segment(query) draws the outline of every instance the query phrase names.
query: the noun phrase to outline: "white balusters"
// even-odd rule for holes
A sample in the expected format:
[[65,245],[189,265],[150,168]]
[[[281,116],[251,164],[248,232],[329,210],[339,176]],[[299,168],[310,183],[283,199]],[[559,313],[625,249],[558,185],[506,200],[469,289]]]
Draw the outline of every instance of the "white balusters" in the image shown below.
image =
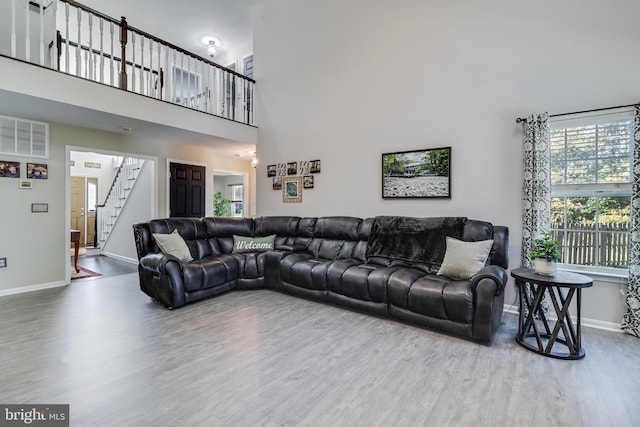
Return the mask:
[[52,32],[54,35],[51,64],[51,67],[55,69],[60,69],[60,64],[58,63],[59,59],[60,52],[58,50],[58,39],[57,26],[58,0],[53,0],[52,6],[53,6],[52,18],[53,22],[53,27]]
[[40,0],[39,3],[40,30],[39,35],[39,61],[40,65],[45,66],[45,53],[44,30],[44,16],[45,12],[44,7],[44,0]]
[[26,61],[30,61],[30,49],[31,45],[30,36],[30,22],[29,3],[24,1],[25,11],[25,57]]
[[99,24],[100,44],[99,55],[100,59],[99,63],[100,71],[100,82],[103,83],[105,82],[104,70],[105,66],[104,59],[104,20],[101,18],[99,18]]
[[70,14],[69,7],[69,3],[65,3],[65,25],[66,29],[65,38],[65,72],[70,74],[70,54],[69,50],[70,46],[70,27],[69,12]]
[[17,55],[17,46],[16,23],[16,0],[11,0],[11,56],[15,58]]
[[75,47],[76,53],[76,76],[81,76],[81,67],[82,63],[81,58],[81,45],[82,47],[81,38],[81,26],[82,18],[81,9],[77,7],[76,13],[77,11],[77,46]]
[[130,32],[130,34],[129,38],[131,41],[132,49],[131,47],[132,57],[132,63],[130,75],[131,75],[131,90],[132,92],[136,92],[136,87],[135,80],[136,76],[135,72],[136,56],[136,35],[134,32]]
[[114,67],[115,65],[117,71],[117,64],[115,60],[114,47],[114,23],[110,21],[110,61],[109,65],[110,75],[110,80],[109,84],[114,87]]

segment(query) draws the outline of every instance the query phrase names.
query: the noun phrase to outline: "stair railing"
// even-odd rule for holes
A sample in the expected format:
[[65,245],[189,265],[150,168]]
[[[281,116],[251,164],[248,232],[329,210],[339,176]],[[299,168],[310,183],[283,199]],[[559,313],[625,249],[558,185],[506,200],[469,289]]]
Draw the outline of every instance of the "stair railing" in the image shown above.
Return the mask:
[[10,2],[10,13],[0,16],[0,21],[6,20],[11,29],[10,41],[7,53],[0,49],[0,54],[55,69],[65,73],[231,120],[254,126],[254,80],[152,35],[129,25],[125,17],[118,20],[71,0],[1,0]]

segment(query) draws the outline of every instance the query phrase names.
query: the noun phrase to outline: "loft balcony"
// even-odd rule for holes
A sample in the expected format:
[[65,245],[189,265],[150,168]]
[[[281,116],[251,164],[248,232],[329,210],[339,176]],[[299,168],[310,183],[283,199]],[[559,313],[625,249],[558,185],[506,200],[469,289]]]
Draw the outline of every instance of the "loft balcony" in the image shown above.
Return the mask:
[[[146,98],[201,112],[225,121],[245,125],[252,128],[254,132],[239,131],[240,135],[250,135],[245,141],[251,142],[255,133],[255,125],[253,110],[255,81],[252,79],[129,25],[125,17],[115,19],[71,0],[2,0],[0,4],[0,58],[4,69],[15,77],[27,73],[34,76],[23,64],[35,65],[63,74],[142,96]],[[5,85],[0,84],[0,90],[13,90],[14,84],[8,85],[5,79]],[[87,108],[101,109],[99,95],[94,98],[96,105]],[[211,134],[204,125],[195,132]],[[36,96],[26,86],[23,93]],[[7,60],[14,60],[14,65],[4,66]],[[31,77],[29,85],[39,86]],[[93,86],[97,94],[105,92]],[[51,85],[61,78],[53,77]],[[122,114],[126,114],[127,107],[123,106]],[[81,91],[83,84],[77,84]],[[122,96],[112,95],[122,100]],[[161,118],[158,123],[166,123]],[[156,109],[164,109],[156,105]]]

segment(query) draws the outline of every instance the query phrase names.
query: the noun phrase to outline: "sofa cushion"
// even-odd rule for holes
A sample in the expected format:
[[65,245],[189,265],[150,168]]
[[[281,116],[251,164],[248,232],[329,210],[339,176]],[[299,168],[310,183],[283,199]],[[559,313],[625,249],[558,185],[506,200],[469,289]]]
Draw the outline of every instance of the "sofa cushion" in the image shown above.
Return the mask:
[[184,240],[175,228],[172,233],[167,234],[155,233],[151,234],[162,252],[176,257],[182,261],[191,261],[193,258]]
[[266,252],[257,253],[254,252],[250,253],[231,254],[231,256],[238,261],[238,274],[240,279],[252,279],[259,278],[264,276],[264,268],[266,256]]
[[422,271],[409,268],[401,268],[391,274],[388,285],[389,304],[423,315],[430,317],[450,320],[455,322],[470,323],[473,318],[473,294],[470,280],[455,281],[442,276],[438,276],[434,274],[426,274]]
[[444,257],[446,247],[445,240],[447,236],[461,239],[466,218],[460,217],[444,217],[422,218],[400,217],[376,217],[372,229],[367,252],[367,257],[385,257],[404,260],[412,262],[418,262],[434,266],[440,266]]
[[216,257],[209,257],[182,264],[185,291],[196,291],[211,288],[217,286],[236,280],[239,275],[239,268],[237,259],[230,255],[223,255]]
[[397,269],[393,267],[388,267],[372,264],[360,263],[358,260],[353,259],[349,260],[338,260],[332,263],[327,272],[328,287],[330,292],[363,301],[367,301],[381,303],[387,303],[387,284],[390,274]]
[[232,253],[262,252],[265,252],[270,250],[274,250],[275,234],[269,236],[259,237],[240,236],[236,235],[233,236],[234,243]]
[[446,241],[446,253],[442,265],[436,274],[458,279],[469,279],[485,266],[494,240],[487,240],[476,242],[465,242],[447,236]]

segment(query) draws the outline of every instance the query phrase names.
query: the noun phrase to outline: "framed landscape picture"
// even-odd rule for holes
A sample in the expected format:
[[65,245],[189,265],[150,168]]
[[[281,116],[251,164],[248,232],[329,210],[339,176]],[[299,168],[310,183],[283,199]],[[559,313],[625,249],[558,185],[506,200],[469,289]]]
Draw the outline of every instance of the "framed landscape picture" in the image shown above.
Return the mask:
[[450,173],[451,163],[451,147],[438,148],[399,152],[382,154],[382,198],[451,198],[451,177]]

